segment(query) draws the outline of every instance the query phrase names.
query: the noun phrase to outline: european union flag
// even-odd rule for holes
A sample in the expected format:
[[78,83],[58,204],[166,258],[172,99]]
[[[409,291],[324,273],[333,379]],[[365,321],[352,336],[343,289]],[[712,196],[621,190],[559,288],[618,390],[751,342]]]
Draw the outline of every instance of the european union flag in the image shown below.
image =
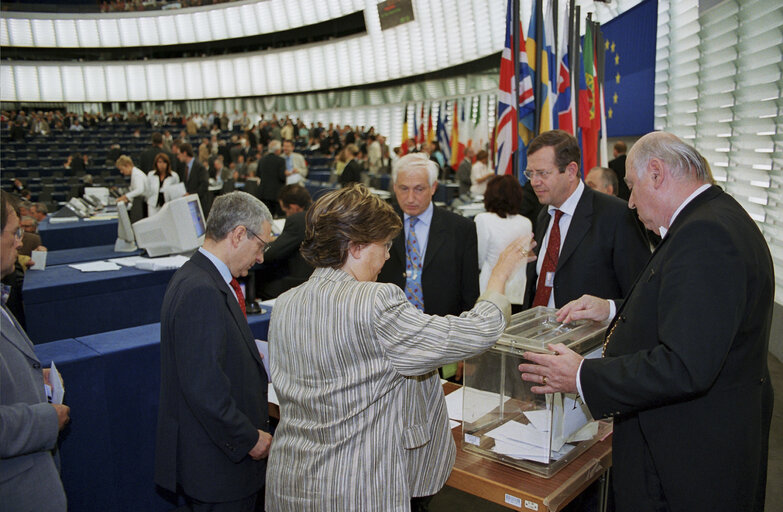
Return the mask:
[[646,0],[601,27],[605,43],[605,62],[604,93],[608,137],[634,136],[645,134],[654,130],[654,90],[657,16],[658,6],[657,0]]

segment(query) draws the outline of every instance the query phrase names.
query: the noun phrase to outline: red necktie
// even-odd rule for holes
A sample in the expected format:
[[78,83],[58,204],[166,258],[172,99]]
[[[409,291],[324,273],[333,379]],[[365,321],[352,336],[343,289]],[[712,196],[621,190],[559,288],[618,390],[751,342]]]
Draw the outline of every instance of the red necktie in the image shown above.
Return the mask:
[[558,261],[560,249],[560,231],[559,222],[563,212],[559,210],[555,209],[555,216],[553,225],[550,232],[547,248],[538,279],[535,296],[533,303],[533,307],[538,306],[547,306],[551,293],[552,287],[546,286],[547,274],[550,273],[554,274]]
[[245,299],[241,288],[236,278],[232,278],[230,284],[234,291],[237,297],[238,303],[243,314],[247,319]]

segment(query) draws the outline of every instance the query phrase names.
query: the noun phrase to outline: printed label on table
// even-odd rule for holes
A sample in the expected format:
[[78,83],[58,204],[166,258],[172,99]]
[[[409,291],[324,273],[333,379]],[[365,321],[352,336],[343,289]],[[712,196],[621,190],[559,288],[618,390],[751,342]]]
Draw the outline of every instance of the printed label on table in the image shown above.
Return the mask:
[[525,508],[535,511],[539,511],[539,505],[533,501],[525,500]]
[[465,442],[473,445],[478,446],[480,445],[480,438],[476,436],[469,434],[465,434],[464,438]]
[[522,504],[522,500],[521,499],[511,495],[507,494],[505,494],[505,502],[510,505],[520,508],[521,508]]

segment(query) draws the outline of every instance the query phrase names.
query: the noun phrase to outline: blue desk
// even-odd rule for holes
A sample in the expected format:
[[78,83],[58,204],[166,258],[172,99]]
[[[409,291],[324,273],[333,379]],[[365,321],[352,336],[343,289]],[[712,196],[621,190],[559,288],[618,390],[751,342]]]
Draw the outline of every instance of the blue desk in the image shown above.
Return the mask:
[[48,266],[67,265],[69,264],[103,260],[133,256],[140,254],[141,250],[125,253],[114,252],[114,243],[107,245],[48,251],[46,264]]
[[120,270],[105,272],[82,272],[64,265],[48,267],[43,271],[31,271],[26,274],[23,286],[23,292],[28,333],[34,343],[39,343],[100,333],[120,328],[124,328],[158,322],[164,294],[169,281],[175,271],[171,270],[153,272],[124,267]]
[[118,220],[106,220],[86,221],[82,219],[70,222],[51,224],[47,218],[39,224],[39,234],[41,235],[42,243],[49,251],[114,244],[117,238]]
[[[53,359],[63,377],[66,391],[65,403],[71,407],[71,422],[62,433],[60,445],[62,476],[70,510],[82,512],[129,511],[168,511],[178,506],[170,497],[159,493],[154,484],[154,451],[160,384],[160,323],[155,323],[127,329],[42,344],[34,347],[39,358],[46,367]],[[248,319],[255,337],[266,339],[270,316],[270,312],[263,315],[251,315]]]

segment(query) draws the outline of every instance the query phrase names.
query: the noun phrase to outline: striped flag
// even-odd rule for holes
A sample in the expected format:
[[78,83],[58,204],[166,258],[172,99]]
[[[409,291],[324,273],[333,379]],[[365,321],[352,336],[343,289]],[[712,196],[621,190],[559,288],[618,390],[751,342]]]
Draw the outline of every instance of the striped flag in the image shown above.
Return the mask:
[[451,141],[446,128],[446,118],[447,114],[446,109],[446,105],[444,102],[439,110],[437,125],[437,139],[441,150],[447,163],[450,159]]
[[561,43],[558,48],[559,57],[558,62],[557,87],[557,99],[555,105],[555,110],[558,128],[574,135],[574,97],[572,93],[571,80],[571,75],[568,54],[568,43],[571,31],[568,4],[566,4],[566,8],[563,12],[563,17],[560,25],[562,29]]
[[422,147],[426,139],[426,135],[424,121],[425,113],[424,104],[422,103],[420,111],[420,115],[417,121],[418,126],[417,137],[416,141],[418,146]]
[[432,108],[430,107],[428,111],[427,120],[427,135],[426,139],[427,143],[433,142],[435,139],[435,133],[432,120]]
[[505,46],[501,57],[497,115],[498,115],[497,132],[495,143],[496,151],[496,174],[513,174],[513,162],[512,158],[517,149],[517,126],[518,120],[515,102],[516,89],[514,63],[512,59],[512,1],[508,0],[507,5],[506,28]]
[[407,154],[408,150],[408,144],[407,144],[409,136],[408,133],[408,118],[407,114],[408,108],[407,103],[404,108],[403,118],[402,133],[402,140],[400,148],[401,152],[401,156]]
[[451,140],[451,149],[450,160],[448,163],[453,169],[457,168],[463,157],[464,149],[464,145],[460,147],[459,131],[459,109],[458,100],[454,100],[454,105],[452,119],[452,127],[450,136]]
[[519,176],[520,183],[524,184],[527,180],[523,173],[527,166],[527,146],[533,137],[535,128],[535,103],[534,82],[535,60],[535,0],[530,21],[527,40],[520,25],[519,74],[519,82],[520,86],[519,101],[518,145]]
[[551,0],[547,6],[544,18],[544,31],[542,39],[541,60],[541,64],[538,70],[540,73],[542,85],[541,92],[543,96],[540,103],[541,107],[539,127],[540,127],[540,133],[558,128],[553,111],[557,93],[557,79],[554,48],[553,8]]
[[578,124],[582,133],[582,177],[588,171],[597,165],[598,159],[597,155],[599,134],[601,125],[599,91],[597,85],[597,75],[595,63],[595,54],[591,23],[587,22],[583,46],[583,70],[580,74],[579,111]]

